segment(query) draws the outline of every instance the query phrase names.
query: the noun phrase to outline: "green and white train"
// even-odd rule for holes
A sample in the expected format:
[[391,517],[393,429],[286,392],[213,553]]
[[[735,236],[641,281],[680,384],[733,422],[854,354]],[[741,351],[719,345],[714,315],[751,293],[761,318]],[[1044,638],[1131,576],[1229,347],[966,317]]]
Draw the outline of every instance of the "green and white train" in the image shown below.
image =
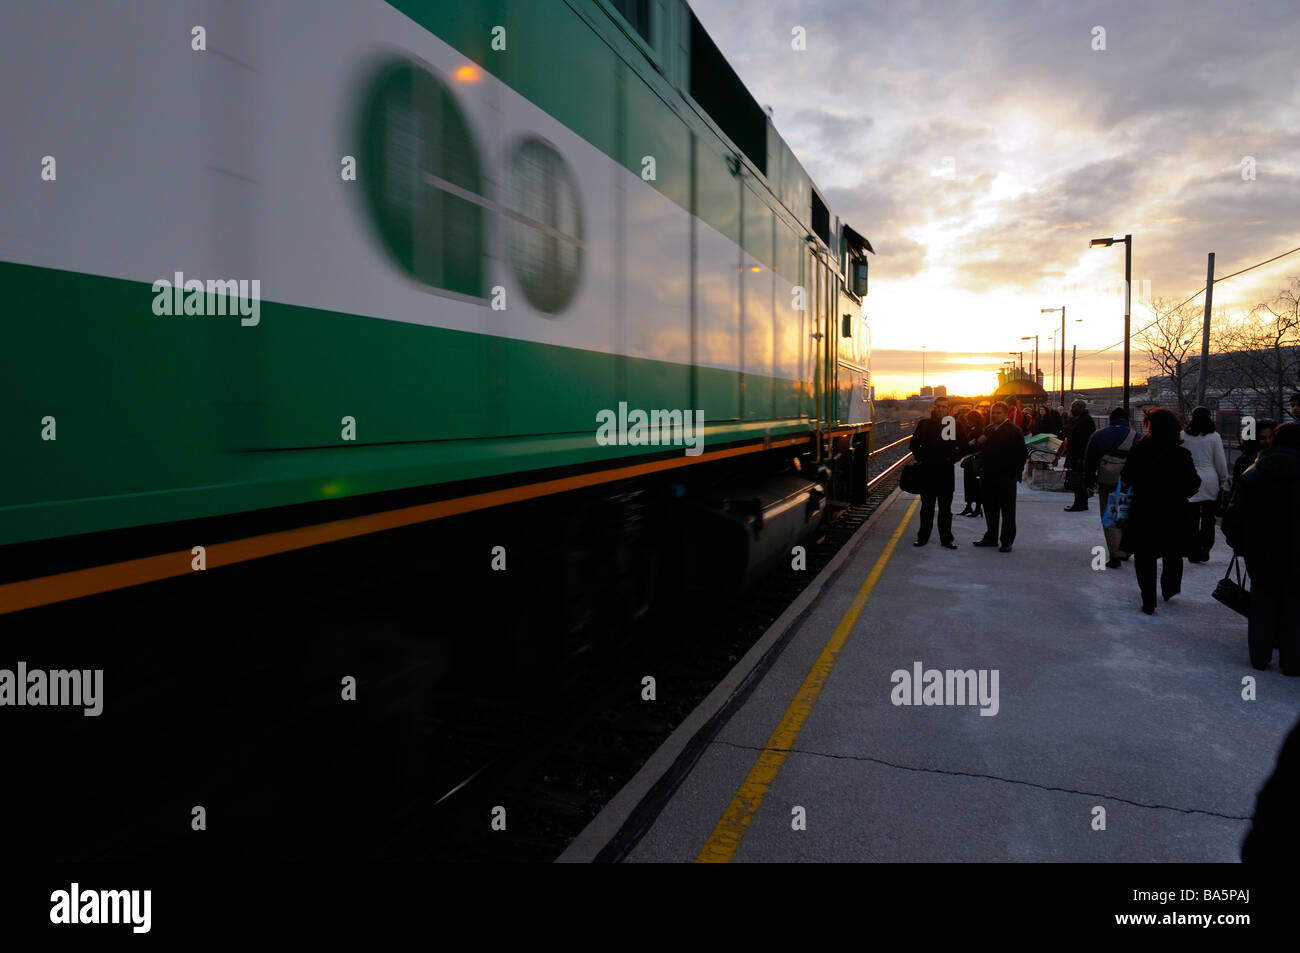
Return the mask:
[[[9,5],[1,33],[0,274],[5,309],[0,357],[0,613],[191,572],[191,541],[209,546],[208,567],[524,500],[649,492],[671,479],[675,495],[717,492],[717,469],[754,508],[718,506],[755,541],[766,531],[779,549],[820,514],[822,488],[845,498],[863,493],[871,423],[865,239],[836,216],[683,0],[356,0],[343,4],[132,0],[128,4],[51,2]],[[639,415],[666,422],[704,420],[697,452],[635,430],[597,439],[602,414]]]

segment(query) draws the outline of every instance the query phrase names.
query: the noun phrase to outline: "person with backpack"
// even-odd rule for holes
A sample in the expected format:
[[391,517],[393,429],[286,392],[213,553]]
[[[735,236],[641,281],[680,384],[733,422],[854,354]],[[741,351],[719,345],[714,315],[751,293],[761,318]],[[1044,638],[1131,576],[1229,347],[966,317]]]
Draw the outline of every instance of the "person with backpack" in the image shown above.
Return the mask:
[[[1127,412],[1122,406],[1112,410],[1109,415],[1110,425],[1093,433],[1087,444],[1084,467],[1087,487],[1098,491],[1101,514],[1105,516],[1109,494],[1116,489],[1126,460],[1136,438],[1136,433],[1130,426]],[[1119,568],[1122,559],[1128,558],[1119,556],[1119,530],[1105,530],[1108,555],[1107,567],[1111,569]]]

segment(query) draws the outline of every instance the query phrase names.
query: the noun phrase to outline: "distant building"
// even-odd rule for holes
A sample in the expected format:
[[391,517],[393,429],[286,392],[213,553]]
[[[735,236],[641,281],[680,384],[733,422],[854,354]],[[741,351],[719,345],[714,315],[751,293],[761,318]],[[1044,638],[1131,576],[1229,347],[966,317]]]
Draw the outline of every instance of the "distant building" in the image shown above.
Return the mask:
[[[1285,408],[1290,394],[1300,389],[1300,347],[1286,346],[1275,352],[1270,350],[1211,354],[1204,404],[1212,411],[1265,418],[1286,418]],[[1147,391],[1133,394],[1135,404],[1142,406],[1163,405],[1187,414],[1195,403],[1200,373],[1199,354],[1177,365],[1177,374],[1151,376]]]
[[935,396],[933,395],[934,388],[928,385],[921,387],[919,396],[923,398]]
[[935,385],[933,389],[933,397],[942,397],[947,395],[946,385]]

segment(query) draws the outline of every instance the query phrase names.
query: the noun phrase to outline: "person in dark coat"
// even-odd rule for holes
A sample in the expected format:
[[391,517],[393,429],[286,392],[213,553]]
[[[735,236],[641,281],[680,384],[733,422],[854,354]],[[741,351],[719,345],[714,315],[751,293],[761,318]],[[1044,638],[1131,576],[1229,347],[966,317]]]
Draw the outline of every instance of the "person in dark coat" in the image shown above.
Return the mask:
[[1023,432],[1007,419],[1008,406],[999,400],[990,407],[990,426],[978,440],[981,477],[981,494],[985,512],[987,531],[982,539],[974,541],[975,546],[988,547],[999,545],[999,552],[1011,553],[1016,531],[1015,515],[1017,486],[1028,454]]
[[1087,412],[1086,404],[1080,400],[1075,400],[1071,407],[1071,419],[1067,422],[1065,441],[1058,450],[1055,459],[1059,460],[1061,454],[1065,455],[1067,472],[1066,483],[1074,490],[1074,503],[1064,510],[1068,512],[1087,511],[1088,492],[1087,481],[1084,471],[1087,447],[1095,428],[1095,423]]
[[1063,422],[1061,413],[1053,406],[1049,405],[1044,418],[1043,432],[1052,434],[1058,437],[1063,436]]
[[[1122,468],[1122,463],[1111,462],[1126,460],[1136,435],[1130,427],[1128,412],[1123,407],[1113,408],[1109,415],[1110,425],[1093,433],[1086,449],[1084,468],[1088,488],[1097,488],[1099,499],[1099,509],[1104,517],[1110,493],[1117,488],[1115,467]],[[1118,530],[1110,530],[1107,536],[1108,554],[1107,569],[1117,569],[1121,564],[1121,559],[1112,546],[1119,536]],[[1103,468],[1104,459],[1108,465]]]
[[1276,424],[1271,420],[1260,420],[1256,426],[1256,433],[1257,439],[1249,441],[1243,440],[1240,445],[1241,452],[1233,467],[1232,480],[1232,490],[1234,494],[1241,476],[1256,460],[1259,454],[1270,447]]
[[[972,452],[960,462],[963,468],[965,507],[958,515],[963,516],[978,517],[983,515],[979,486],[978,453]],[[974,451],[985,428],[982,416],[977,410],[972,409],[964,417],[965,428],[964,441],[967,450]]]
[[1160,578],[1162,594],[1167,602],[1180,592],[1183,568],[1182,557],[1188,546],[1187,531],[1190,523],[1188,498],[1196,493],[1201,483],[1189,451],[1181,445],[1181,424],[1176,414],[1165,408],[1155,408],[1146,417],[1147,434],[1134,444],[1121,474],[1122,483],[1132,493],[1128,517],[1120,548],[1133,555],[1142,598],[1142,612],[1153,615],[1156,607],[1156,564],[1158,559],[1163,562]]
[[1276,646],[1279,653],[1279,665],[1285,675],[1300,675],[1300,477],[1300,423],[1288,422],[1275,429],[1271,448],[1261,451],[1255,463],[1243,473],[1223,521],[1224,536],[1235,551],[1244,556],[1251,583],[1248,640],[1251,663],[1256,669],[1265,670]]
[[965,449],[956,419],[949,414],[949,401],[945,396],[934,401],[930,415],[917,423],[909,443],[913,458],[922,468],[924,489],[921,495],[922,500],[919,533],[914,545],[922,546],[927,543],[934,524],[936,503],[938,507],[938,524],[941,546],[951,549],[956,548],[953,536],[951,505],[955,487],[954,466]]
[[1296,722],[1286,739],[1279,754],[1275,770],[1258,794],[1251,828],[1242,844],[1241,857],[1243,863],[1275,866],[1279,869],[1293,863],[1300,850],[1300,816],[1295,808],[1300,801],[1300,722]]

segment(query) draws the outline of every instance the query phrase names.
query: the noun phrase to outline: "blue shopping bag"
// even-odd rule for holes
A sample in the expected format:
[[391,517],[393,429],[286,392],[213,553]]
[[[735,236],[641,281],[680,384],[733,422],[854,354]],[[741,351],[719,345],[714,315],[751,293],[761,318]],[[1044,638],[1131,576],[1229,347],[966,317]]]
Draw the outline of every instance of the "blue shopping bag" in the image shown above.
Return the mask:
[[1125,490],[1121,480],[1107,498],[1107,504],[1102,516],[1102,526],[1106,529],[1122,530],[1127,522],[1131,501],[1131,492]]

